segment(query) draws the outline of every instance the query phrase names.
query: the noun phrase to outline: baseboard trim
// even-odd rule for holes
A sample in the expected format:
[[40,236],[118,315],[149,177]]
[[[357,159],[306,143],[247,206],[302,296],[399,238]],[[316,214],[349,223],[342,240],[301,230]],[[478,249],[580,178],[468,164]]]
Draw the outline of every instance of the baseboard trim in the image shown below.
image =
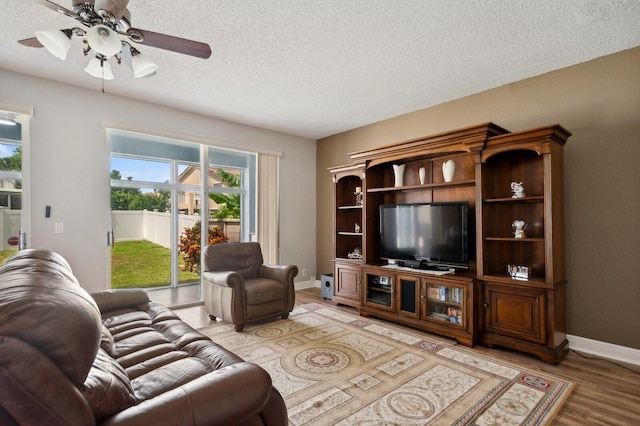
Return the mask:
[[586,338],[572,335],[567,335],[567,339],[569,342],[570,349],[574,350],[578,352],[627,363],[640,366],[640,350]]
[[[572,335],[567,335],[570,349],[582,353],[627,363],[640,366],[640,350],[586,338]],[[320,288],[321,284],[320,280],[309,280],[294,283],[295,290],[299,290],[311,288]]]
[[295,291],[309,288],[313,288],[315,287],[320,288],[320,280],[310,280],[306,281],[302,281],[296,282],[294,284]]

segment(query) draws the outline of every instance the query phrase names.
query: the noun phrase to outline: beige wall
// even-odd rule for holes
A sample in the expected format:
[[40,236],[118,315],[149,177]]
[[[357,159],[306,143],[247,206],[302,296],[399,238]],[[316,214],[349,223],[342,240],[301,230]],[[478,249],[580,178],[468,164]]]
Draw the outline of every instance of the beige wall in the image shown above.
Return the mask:
[[639,274],[640,212],[640,47],[511,84],[447,103],[383,121],[320,140],[317,145],[317,266],[320,273],[332,272],[332,184],[327,167],[351,163],[347,153],[489,121],[513,131],[518,131],[558,123],[573,133],[565,148],[566,255],[568,286],[568,334],[640,349],[640,279]]

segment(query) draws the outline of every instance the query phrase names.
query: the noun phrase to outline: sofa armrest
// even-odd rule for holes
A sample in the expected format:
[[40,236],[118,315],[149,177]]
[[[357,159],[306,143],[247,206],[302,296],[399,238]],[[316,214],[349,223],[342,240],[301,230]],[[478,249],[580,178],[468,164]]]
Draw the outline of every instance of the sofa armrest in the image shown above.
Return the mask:
[[293,265],[266,265],[262,264],[259,270],[259,277],[266,278],[281,282],[285,284],[289,283],[293,283],[293,279],[297,276],[298,272],[297,266]]
[[269,374],[262,368],[252,363],[242,362],[211,372],[175,389],[131,407],[105,420],[101,425],[120,425],[165,424],[215,425],[224,425],[239,424],[261,412],[271,396],[272,384]]
[[92,296],[102,313],[118,309],[133,308],[146,303],[150,301],[148,293],[146,291],[138,289],[125,289],[121,290],[107,290],[91,293]]
[[[19,425],[76,425],[81,426],[95,423],[94,415],[88,403],[78,389],[60,369],[57,365],[35,347],[19,339],[9,336],[0,336],[0,399],[2,407],[5,411]],[[0,415],[0,424],[4,424],[2,415]]]
[[236,289],[243,289],[243,279],[242,275],[237,272],[233,271],[210,271],[206,272],[202,272],[202,278],[208,282],[219,286],[235,288]]

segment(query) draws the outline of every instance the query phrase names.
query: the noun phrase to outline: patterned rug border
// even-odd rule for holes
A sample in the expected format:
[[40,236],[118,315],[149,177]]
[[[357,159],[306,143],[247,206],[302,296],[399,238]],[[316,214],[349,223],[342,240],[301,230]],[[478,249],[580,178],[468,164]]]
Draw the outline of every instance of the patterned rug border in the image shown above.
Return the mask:
[[[249,324],[242,333],[236,333],[230,324],[220,322],[198,329],[213,340],[250,362],[260,365],[271,374],[275,385],[283,394],[289,411],[290,425],[314,424],[321,417],[319,409],[328,410],[329,402],[334,405],[332,410],[359,407],[357,411],[347,411],[345,416],[339,418],[340,424],[375,424],[370,421],[377,417],[387,423],[386,414],[391,406],[393,416],[407,407],[420,408],[443,395],[436,394],[428,398],[420,384],[426,380],[435,380],[429,366],[421,373],[406,373],[412,379],[396,385],[392,377],[388,380],[394,387],[377,387],[380,382],[376,375],[362,374],[364,382],[371,380],[370,388],[381,394],[376,397],[365,395],[371,399],[360,405],[352,389],[340,384],[299,402],[296,398],[320,382],[334,380],[330,378],[316,380],[291,373],[303,359],[319,360],[314,374],[330,374],[329,365],[345,354],[338,350],[333,351],[327,347],[355,349],[363,355],[366,351],[356,348],[362,344],[323,340],[323,352],[313,349],[301,353],[294,362],[284,360],[305,337],[312,333],[318,339],[327,337],[337,326],[332,323],[353,327],[353,333],[343,330],[343,334],[363,334],[362,339],[374,341],[384,346],[384,341],[395,346],[386,350],[395,357],[375,368],[388,364],[409,371],[419,362],[411,359],[414,350],[421,356],[420,363],[451,366],[465,378],[477,375],[478,383],[455,387],[455,377],[450,380],[456,394],[454,401],[444,405],[429,419],[428,424],[474,425],[513,424],[532,426],[547,425],[557,414],[572,391],[574,384],[556,376],[531,369],[524,365],[496,359],[430,333],[403,327],[377,319],[363,317],[326,305],[311,303],[296,306],[289,319]],[[314,324],[297,324],[296,320],[310,320],[317,317],[331,323],[328,328],[325,323],[316,330]],[[276,355],[275,337],[280,338],[279,346],[291,345],[282,355]],[[364,356],[365,361],[383,359],[382,352]],[[437,383],[448,383],[443,372]],[[467,399],[472,403],[469,409],[461,408]],[[297,384],[299,389],[290,393],[288,387]],[[387,371],[376,372],[381,376],[388,377]],[[270,336],[277,329],[283,334]],[[356,384],[353,377],[346,385]],[[393,404],[398,404],[399,409],[394,411]],[[269,349],[267,343],[273,344],[275,348]],[[417,421],[410,424],[426,424]],[[479,379],[488,376],[491,380]],[[513,418],[524,418],[521,422]],[[481,398],[474,399],[482,392]]]

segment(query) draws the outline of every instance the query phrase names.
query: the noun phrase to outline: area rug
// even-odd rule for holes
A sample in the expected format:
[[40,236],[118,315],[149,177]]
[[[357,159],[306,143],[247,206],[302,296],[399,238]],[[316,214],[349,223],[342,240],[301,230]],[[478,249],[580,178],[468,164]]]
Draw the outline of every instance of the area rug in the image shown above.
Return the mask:
[[288,410],[290,425],[540,425],[548,424],[571,391],[572,383],[518,365],[510,364],[477,354],[472,350],[429,334],[404,328],[385,322],[346,313],[338,309],[316,304],[296,306],[288,319],[246,326],[242,333],[235,332],[230,324],[220,322],[199,330],[247,361],[256,363],[269,372],[275,386],[284,397]]

